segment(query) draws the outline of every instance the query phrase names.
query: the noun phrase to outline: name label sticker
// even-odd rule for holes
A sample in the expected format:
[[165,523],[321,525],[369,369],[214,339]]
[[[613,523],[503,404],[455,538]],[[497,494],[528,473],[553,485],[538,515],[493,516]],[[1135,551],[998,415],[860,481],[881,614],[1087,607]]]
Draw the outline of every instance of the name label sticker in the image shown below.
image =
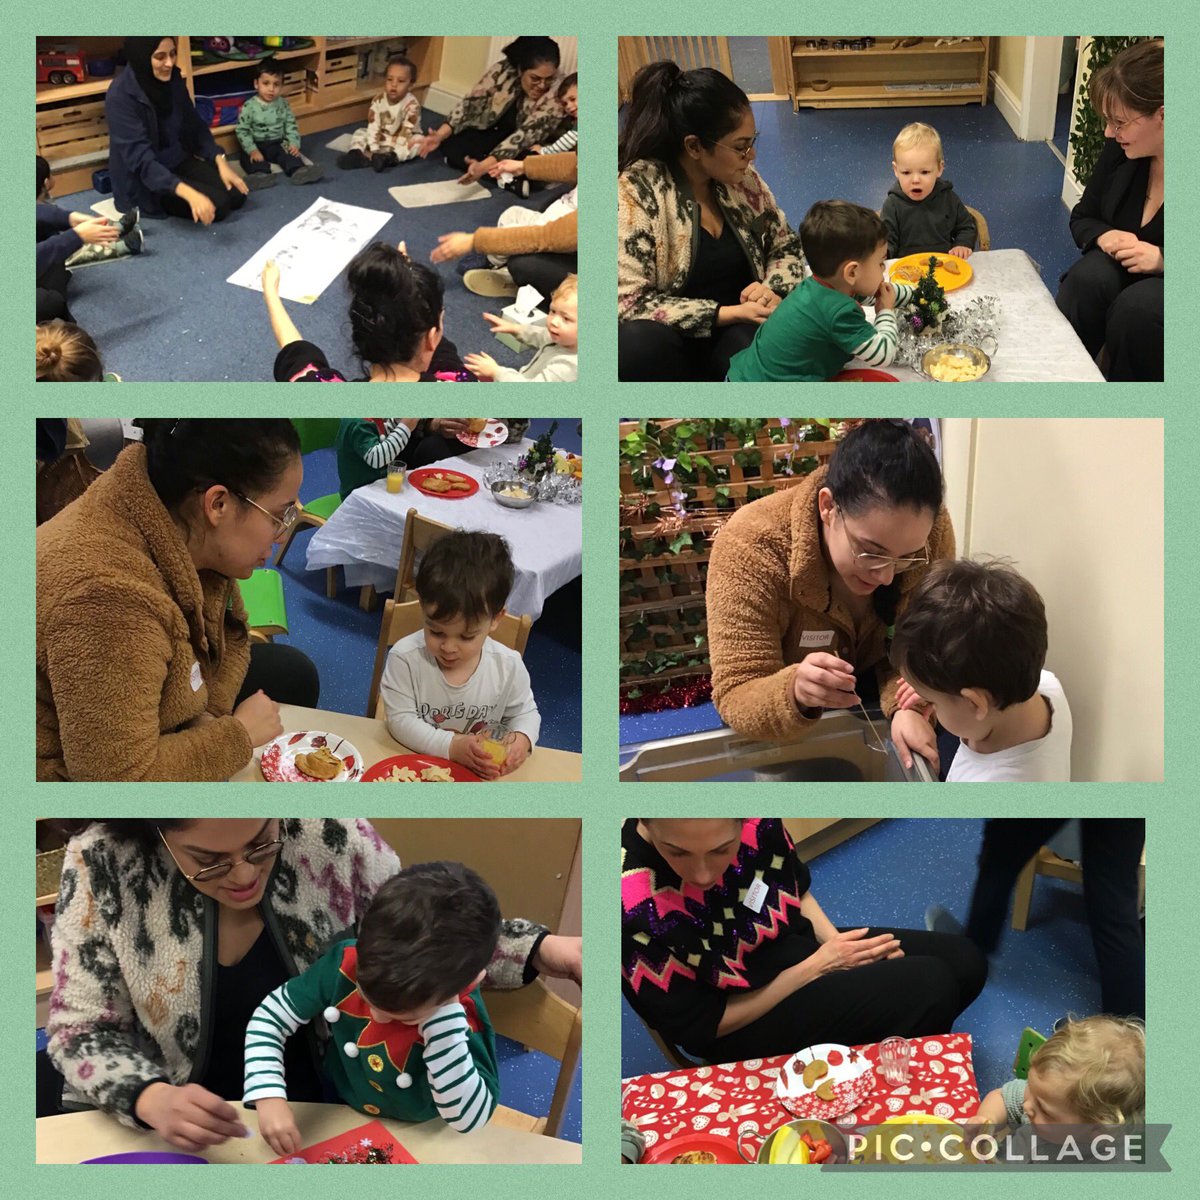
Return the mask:
[[194,662],[191,669],[190,678],[191,687],[194,692],[198,692],[203,685],[203,679],[199,662]]
[[801,648],[811,648],[831,645],[834,640],[834,630],[819,631],[807,631],[801,634],[800,643]]
[[756,913],[760,912],[767,895],[768,889],[760,877],[754,881],[749,888],[743,902],[744,906]]

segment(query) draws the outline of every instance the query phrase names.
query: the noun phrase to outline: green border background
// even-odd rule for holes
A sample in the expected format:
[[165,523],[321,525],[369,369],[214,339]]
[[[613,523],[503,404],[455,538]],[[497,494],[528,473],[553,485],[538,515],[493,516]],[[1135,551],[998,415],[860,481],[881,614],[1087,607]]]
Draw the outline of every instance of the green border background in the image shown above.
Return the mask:
[[[587,952],[583,1167],[442,1168],[399,1177],[399,1187],[432,1198],[479,1194],[517,1200],[547,1186],[601,1200],[625,1194],[682,1197],[696,1191],[695,1175],[621,1171],[617,1164],[620,1025],[615,883],[619,819],[633,810],[680,815],[725,815],[730,792],[719,785],[661,785],[632,793],[616,785],[616,456],[615,421],[629,415],[728,415],[804,406],[779,385],[751,388],[615,385],[615,86],[617,33],[777,33],[796,28],[835,37],[870,12],[844,5],[762,0],[751,8],[711,10],[681,0],[578,5],[530,0],[501,8],[444,0],[431,11],[360,2],[330,19],[331,5],[297,0],[277,9],[293,29],[415,29],[423,33],[562,31],[579,35],[582,79],[582,382],[526,391],[526,408],[534,417],[583,412],[588,477],[585,513],[584,670],[584,784],[531,786],[519,799],[519,816],[581,815],[584,819],[584,921]],[[26,747],[33,745],[33,504],[28,467],[33,458],[33,417],[46,412],[109,415],[111,403],[69,384],[37,397],[27,375],[32,229],[27,183],[34,151],[32,108],[34,36],[187,28],[198,10],[208,29],[246,26],[245,6],[216,1],[201,8],[166,0],[151,12],[65,1],[52,7],[9,7],[0,52],[0,192],[13,219],[0,225],[10,283],[0,296],[8,435],[0,445],[0,463],[9,488],[3,546],[0,724],[20,758],[0,802],[0,832],[22,865],[0,873],[0,919],[17,967],[0,975],[0,1007],[11,1033],[0,1044],[1,1110],[10,1134],[0,1152],[0,1182],[10,1195],[49,1197],[83,1186],[83,1178],[33,1166],[32,977],[29,855],[33,817],[197,812],[229,816],[271,811],[280,793],[205,785],[97,785],[62,791],[34,787]],[[1150,1120],[1184,1126],[1196,1112],[1196,939],[1194,785],[1186,754],[1185,714],[1194,698],[1190,680],[1173,671],[1167,677],[1166,784],[1044,786],[924,793],[920,813],[909,810],[912,794],[887,785],[776,787],[761,810],[771,815],[1146,815],[1151,873],[1149,938]],[[1167,648],[1180,660],[1194,655],[1193,622],[1185,617],[1196,590],[1197,411],[1189,368],[1194,337],[1179,315],[1194,307],[1184,273],[1167,277],[1174,321],[1168,331],[1167,384],[1112,388],[1031,384],[942,393],[941,416],[1166,416]],[[879,25],[929,33],[1050,34],[1163,32],[1170,46],[1172,230],[1188,239],[1197,222],[1197,156],[1200,134],[1194,55],[1200,20],[1191,5],[1149,0],[1134,11],[1128,4],[1063,0],[1052,8],[1026,0],[986,1],[942,22],[928,8],[881,15]],[[157,415],[334,415],[347,392],[296,388],[286,394],[252,384],[131,384],[117,408]],[[962,1175],[823,1175],[804,1175],[810,1186],[847,1195],[958,1196]],[[325,1194],[325,1175],[275,1175],[232,1168],[185,1185],[194,1194],[250,1188],[265,1198]],[[449,812],[424,791],[394,815],[516,816],[507,789],[473,789]],[[159,1173],[118,1170],[85,1177],[90,1196],[159,1200],[165,1186]],[[1166,1142],[1174,1174],[1138,1179],[1149,1194],[1197,1183],[1196,1155],[1184,1129]],[[1099,1172],[1044,1183],[1066,1199],[1116,1193],[1133,1181]],[[365,1195],[396,1193],[395,1176],[366,1173],[340,1185]],[[969,1177],[975,1189],[1030,1189],[1031,1179],[982,1171]],[[294,789],[287,806],[295,816],[328,815],[310,790]],[[1129,477],[1118,462],[1096,464],[1117,486],[1158,488],[1160,481]],[[869,390],[840,407],[868,415],[896,415]],[[446,411],[454,390],[426,393],[433,414]],[[154,263],[155,268],[179,271],[182,286],[187,264]],[[272,348],[263,316],[263,368]],[[706,1188],[727,1187],[731,1176],[721,1172]],[[1138,638],[1135,623],[1112,636]],[[1113,546],[1113,570],[1121,570],[1120,546]]]

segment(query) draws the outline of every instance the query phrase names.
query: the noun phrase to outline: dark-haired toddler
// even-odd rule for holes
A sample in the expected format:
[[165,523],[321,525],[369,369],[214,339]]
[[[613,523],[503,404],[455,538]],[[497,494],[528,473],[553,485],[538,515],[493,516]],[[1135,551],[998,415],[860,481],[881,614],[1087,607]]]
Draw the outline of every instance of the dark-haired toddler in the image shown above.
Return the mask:
[[449,758],[488,780],[513,771],[531,754],[540,730],[540,717],[531,689],[529,676],[520,655],[489,636],[500,624],[513,583],[513,565],[505,539],[491,533],[458,531],[441,538],[424,554],[414,584],[424,615],[424,627],[399,641],[390,649],[380,685],[388,728],[397,741],[415,751]]

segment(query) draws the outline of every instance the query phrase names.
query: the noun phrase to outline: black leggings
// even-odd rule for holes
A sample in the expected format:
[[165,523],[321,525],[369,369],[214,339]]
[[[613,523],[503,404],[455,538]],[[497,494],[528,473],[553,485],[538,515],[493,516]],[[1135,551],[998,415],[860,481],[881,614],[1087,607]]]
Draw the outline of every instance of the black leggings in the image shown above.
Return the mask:
[[576,254],[539,253],[510,256],[505,265],[518,287],[528,285],[534,286],[544,298],[538,306],[548,313],[553,292],[569,274],[577,274],[578,259]]
[[260,690],[277,703],[313,708],[318,705],[320,690],[319,674],[313,661],[296,647],[279,643],[254,643],[251,647],[251,657],[248,672],[235,702],[235,707],[248,697]]
[[652,320],[638,320],[618,324],[618,368],[620,381],[724,381],[732,356],[750,344],[757,329],[755,324],[739,323],[718,328],[711,337],[697,338],[686,336],[674,326]]
[[[1145,819],[1087,818],[1081,820],[1084,897],[1100,978],[1103,1011],[1116,1015],[1145,1017],[1145,945],[1138,914],[1138,868],[1145,837]],[[1017,877],[1036,852],[1066,823],[1067,818],[1021,819],[993,819],[986,822],[966,934],[985,954],[992,955],[999,944]]]
[[[448,165],[457,170],[466,170],[468,157],[478,162],[490,156],[492,149],[516,131],[516,103],[514,102],[494,124],[485,129],[464,129],[453,134],[441,144],[440,151]],[[480,182],[491,182],[485,179]]]
[[[243,206],[247,197],[235,188],[226,188],[214,162],[192,157],[173,170],[181,181],[201,192],[211,200],[216,210],[214,221],[219,222]],[[192,220],[191,206],[184,200],[171,192],[160,194],[159,199],[164,212],[168,215]]]
[[1109,381],[1162,382],[1164,371],[1164,277],[1132,274],[1103,251],[1092,248],[1061,277],[1056,302],[1093,358],[1106,346],[1108,350],[1106,373]]
[[961,936],[902,929],[870,928],[866,937],[893,932],[900,940],[904,957],[825,975],[794,992],[766,1014],[741,1029],[717,1039],[706,1047],[684,1049],[712,1063],[795,1052],[803,1046],[827,1042],[852,1045],[878,1041],[890,1035],[911,1037],[952,1032],[959,1017],[981,992],[987,976],[987,960],[971,942]]

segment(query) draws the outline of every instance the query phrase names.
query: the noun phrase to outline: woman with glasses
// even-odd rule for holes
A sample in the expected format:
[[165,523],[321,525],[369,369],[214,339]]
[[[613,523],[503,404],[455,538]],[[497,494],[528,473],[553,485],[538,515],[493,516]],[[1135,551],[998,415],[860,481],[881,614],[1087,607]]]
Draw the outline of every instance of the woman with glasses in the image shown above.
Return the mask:
[[[127,1125],[153,1129],[174,1146],[193,1152],[246,1133],[231,1100],[242,1098],[245,1030],[255,1007],[270,991],[311,966],[334,941],[353,930],[380,886],[401,868],[397,855],[363,819],[237,819],[110,820],[91,823],[67,845],[52,939],[55,982],[47,1025],[49,1062],[39,1060],[39,1116],[60,1111],[55,1092],[64,1083],[61,1107],[98,1107]],[[581,943],[524,920],[507,920],[487,977],[492,987],[519,988],[539,973],[581,979]],[[337,1101],[323,1086],[319,1063],[327,1031],[310,1025],[305,1036],[290,1039],[284,1056],[290,1095],[301,1101]]]
[[825,709],[855,708],[877,691],[900,759],[909,767],[914,751],[938,766],[937,738],[929,722],[914,710],[897,711],[898,673],[887,660],[894,620],[932,560],[955,557],[954,534],[943,504],[943,482],[937,458],[920,432],[902,420],[869,420],[847,433],[829,460],[798,485],[745,505],[726,524],[713,543],[707,579],[707,615],[715,706],[726,723],[741,735],[763,741],[796,741],[812,731]]
[[1164,266],[1164,42],[1152,39],[1129,46],[1093,75],[1088,88],[1091,105],[1104,122],[1106,141],[1091,178],[1070,217],[1071,234],[1083,253],[1082,258],[1061,277],[1057,305],[1111,381],[1163,381]]
[[282,732],[278,704],[316,705],[320,689],[315,667],[300,650],[273,644],[251,646],[237,582],[265,565],[294,522],[302,472],[299,438],[290,420],[143,420],[144,444],[129,446],[80,498],[37,529],[36,559],[37,778],[41,780],[225,781],[249,763],[254,749]]
[[710,68],[685,71],[669,61],[646,65],[636,76],[619,146],[618,213],[618,351],[620,380],[724,380],[731,356],[749,344],[757,327],[803,276],[800,242],[754,166],[757,133],[747,95],[722,73]]

